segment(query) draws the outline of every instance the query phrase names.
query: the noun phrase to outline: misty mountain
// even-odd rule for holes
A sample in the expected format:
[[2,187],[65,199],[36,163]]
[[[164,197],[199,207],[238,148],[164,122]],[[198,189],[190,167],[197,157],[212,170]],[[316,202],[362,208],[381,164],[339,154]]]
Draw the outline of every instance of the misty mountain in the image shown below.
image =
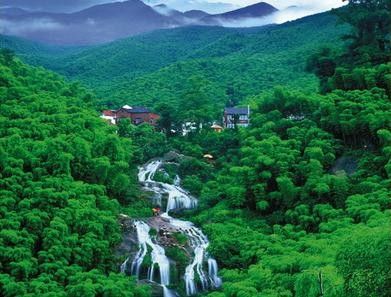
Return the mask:
[[175,27],[181,24],[175,18],[161,14],[149,6],[138,0],[132,0],[130,1],[102,4],[74,13],[59,13],[35,12],[20,14],[2,14],[0,24],[1,29],[0,33],[8,35],[14,35],[25,38],[50,44],[75,45],[97,44],[112,41],[117,39],[150,31],[157,29]]
[[27,13],[29,12],[25,10],[20,8],[14,7],[11,7],[7,8],[0,8],[0,16],[7,15],[22,15]]
[[190,10],[185,12],[184,11],[184,15],[189,18],[195,19],[199,19],[198,20],[211,15],[206,12],[201,10]]
[[241,99],[248,95],[254,95],[271,88],[276,84],[298,86],[302,89],[308,88],[317,89],[317,84],[314,76],[304,71],[307,56],[315,51],[318,44],[336,45],[340,43],[339,36],[349,31],[343,26],[336,27],[336,17],[329,12],[278,25],[273,25],[254,28],[227,28],[215,26],[189,26],[172,29],[160,30],[120,40],[107,44],[84,48],[43,46],[32,42],[4,36],[0,36],[0,46],[12,49],[27,62],[40,65],[60,73],[72,80],[77,80],[94,89],[102,100],[131,100],[148,105],[163,97],[171,98],[172,100],[183,95],[178,92],[178,86],[186,84],[186,80],[193,75],[198,75],[213,83],[220,95],[215,95],[222,103],[227,85],[235,85],[238,90],[237,96]]
[[41,11],[59,13],[69,13],[79,11],[95,5],[111,2],[115,2],[117,0],[82,0],[84,1],[76,0],[0,0],[0,8],[11,7],[17,7],[27,11]]
[[[26,11],[26,2],[20,0],[13,3],[17,6],[18,2],[22,7],[0,8],[0,34],[16,36],[44,43],[59,45],[86,45],[106,43],[122,38],[156,30],[192,25],[214,25],[223,26],[232,22],[248,18],[261,18],[277,11],[273,6],[263,2],[226,13],[214,15],[210,15],[203,11],[196,10],[181,12],[162,4],[151,7],[140,0],[133,0],[121,2],[112,2],[93,6],[77,12],[67,13],[61,13],[34,11]],[[35,7],[44,7],[45,0],[40,0],[35,3]]]
[[224,13],[207,16],[201,20],[209,24],[222,24],[236,21],[249,18],[253,19],[254,18],[260,18],[265,17],[274,13],[279,10],[273,6],[269,4],[264,2],[260,2],[246,7]]

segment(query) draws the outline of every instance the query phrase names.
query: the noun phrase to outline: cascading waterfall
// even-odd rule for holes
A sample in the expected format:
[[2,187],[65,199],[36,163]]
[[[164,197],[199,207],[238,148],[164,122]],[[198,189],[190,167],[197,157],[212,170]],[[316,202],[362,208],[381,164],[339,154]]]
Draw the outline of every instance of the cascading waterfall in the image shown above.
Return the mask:
[[209,258],[208,261],[208,273],[212,283],[215,288],[217,288],[221,286],[222,282],[220,278],[218,276],[218,266],[216,260],[212,258]]
[[137,236],[139,244],[139,250],[136,255],[132,263],[131,270],[134,275],[139,279],[140,275],[140,268],[143,261],[148,251],[147,245],[152,249],[151,256],[152,263],[149,269],[149,280],[154,282],[154,269],[156,265],[158,265],[160,274],[160,283],[163,287],[164,297],[169,297],[174,296],[169,289],[165,286],[169,285],[170,271],[170,264],[169,260],[165,254],[164,249],[159,245],[154,243],[149,233],[150,227],[145,223],[141,221],[136,221],[135,225],[137,232]]
[[[209,245],[209,241],[200,229],[194,226],[191,222],[174,219],[168,213],[173,210],[184,209],[191,209],[197,207],[197,200],[181,187],[179,177],[175,178],[174,185],[153,181],[153,177],[163,162],[159,160],[155,160],[148,163],[140,168],[138,176],[140,182],[144,184],[145,189],[154,192],[158,198],[164,194],[168,195],[166,210],[161,216],[170,222],[170,224],[189,238],[190,245],[194,252],[194,257],[192,261],[186,268],[184,278],[186,286],[186,292],[188,296],[196,294],[200,290],[206,290],[209,288],[218,288],[222,282],[218,275],[218,267],[216,261],[207,254],[206,250]],[[139,276],[140,272],[140,268],[144,258],[148,251],[147,245],[152,248],[151,257],[153,263],[149,269],[148,277],[150,281],[153,281],[155,264],[159,265],[160,273],[160,282],[163,287],[164,297],[177,296],[165,286],[169,285],[170,264],[168,259],[165,255],[164,249],[157,244],[153,243],[149,233],[150,227],[144,222],[139,221],[135,223],[139,245],[139,250],[132,262],[132,274]],[[197,288],[196,274],[201,284],[201,288]],[[208,270],[206,273],[203,266],[204,262],[208,264]],[[127,265],[127,259],[121,267],[121,271]]]
[[121,264],[120,269],[121,273],[125,273],[126,272],[126,268],[129,261],[129,258],[128,258]]
[[158,168],[161,166],[162,162],[163,161],[157,160],[149,163],[145,166],[140,168],[138,175],[138,178],[139,182],[152,182],[152,179]]
[[131,268],[131,273],[139,278],[140,270],[141,265],[147,253],[147,240],[150,240],[149,235],[149,226],[144,223],[138,221],[134,223],[137,231],[137,235],[139,246],[139,250],[136,255],[132,263]]

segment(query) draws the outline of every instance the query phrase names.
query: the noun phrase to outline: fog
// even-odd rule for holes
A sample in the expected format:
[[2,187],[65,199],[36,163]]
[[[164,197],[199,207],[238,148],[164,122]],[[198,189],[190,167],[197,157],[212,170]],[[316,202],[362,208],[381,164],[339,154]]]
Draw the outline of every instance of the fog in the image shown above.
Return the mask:
[[26,21],[9,21],[0,19],[0,34],[11,35],[23,35],[27,33],[38,31],[50,31],[59,29],[63,28],[62,24],[56,22],[48,18],[41,18],[37,19],[34,19]]
[[216,2],[204,0],[144,0],[145,3],[149,5],[165,4],[168,6],[180,11],[197,10],[201,10],[205,11],[209,13],[215,13],[215,14],[232,10],[239,8],[240,6],[229,3],[217,1]]
[[0,7],[16,7],[21,8],[28,11],[34,11],[57,12],[64,12],[68,13],[71,12],[75,12],[95,5],[112,2],[118,2],[118,0],[0,0]]
[[[182,11],[197,9],[203,10],[210,13],[220,13],[239,8],[264,1],[272,5],[281,10],[285,10],[288,8],[293,6],[297,7],[301,7],[301,11],[297,11],[296,16],[292,15],[289,17],[281,17],[286,20],[289,20],[324,11],[339,7],[345,4],[342,0],[321,0],[317,1],[311,0],[242,0],[167,0],[144,0],[145,3],[154,5],[163,3],[175,9]],[[304,16],[303,13],[307,13]]]
[[224,20],[219,20],[222,26],[229,27],[248,27],[261,26],[269,24],[279,24],[298,19],[306,16],[311,15],[322,12],[329,9],[318,7],[313,7],[305,6],[303,7],[289,7],[285,9],[276,12],[268,16],[260,18],[247,18],[228,22]]

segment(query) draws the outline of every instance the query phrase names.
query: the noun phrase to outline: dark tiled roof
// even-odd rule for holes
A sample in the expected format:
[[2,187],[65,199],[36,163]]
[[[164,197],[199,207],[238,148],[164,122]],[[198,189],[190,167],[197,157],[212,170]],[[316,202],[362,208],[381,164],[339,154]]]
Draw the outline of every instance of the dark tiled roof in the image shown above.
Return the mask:
[[151,111],[151,110],[145,107],[139,106],[134,106],[130,109],[121,108],[121,110],[127,111],[129,113],[150,113]]
[[248,108],[246,107],[228,107],[224,109],[224,111],[226,114],[241,115],[247,115],[248,113]]

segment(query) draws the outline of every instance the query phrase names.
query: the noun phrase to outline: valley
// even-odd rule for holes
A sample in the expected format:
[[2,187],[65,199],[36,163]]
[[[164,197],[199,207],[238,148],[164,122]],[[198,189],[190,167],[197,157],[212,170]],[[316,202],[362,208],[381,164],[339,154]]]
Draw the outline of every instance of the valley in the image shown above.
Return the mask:
[[[45,0],[14,0],[15,7],[8,6],[0,8],[6,22],[17,22],[24,30],[30,26],[29,34],[0,34],[0,296],[11,297],[385,297],[391,296],[391,199],[391,69],[389,1],[348,0],[345,6],[327,4],[329,11],[278,24],[272,23],[258,27],[231,27],[220,22],[255,18],[259,21],[282,12],[300,10],[299,6],[280,7],[265,3],[242,3],[239,8],[212,12],[206,10],[181,10],[182,2],[100,1],[56,0],[56,5]],[[196,2],[203,7],[232,7],[226,3]],[[97,21],[102,22],[99,30],[89,31]],[[45,28],[33,20],[44,17]],[[182,24],[190,18],[197,22]]]
[[349,30],[346,26],[337,26],[335,16],[325,13],[277,26],[243,29],[232,29],[217,27],[192,27],[158,31],[92,48],[61,48],[60,55],[51,47],[39,46],[2,36],[2,43],[17,52],[26,62],[45,67],[65,75],[68,79],[80,81],[98,95],[100,106],[112,107],[127,104],[144,105],[155,108],[162,102],[170,102],[176,111],[183,96],[190,84],[190,76],[200,78],[208,86],[205,91],[213,100],[212,109],[216,114],[232,96],[239,102],[279,85],[287,85],[293,88],[312,92],[317,90],[317,80],[313,75],[305,71],[306,56],[316,48],[318,44],[342,44],[337,35]]
[[[93,45],[106,43],[117,39],[161,29],[184,27],[191,25],[216,26],[223,26],[232,22],[244,20],[248,18],[259,18],[268,16],[279,11],[276,8],[264,2],[259,3],[240,9],[220,14],[209,14],[205,12],[189,11],[182,12],[168,7],[163,4],[150,6],[140,0],[130,0],[126,1],[103,3],[74,12],[51,12],[22,9],[29,6],[28,3],[15,3],[20,7],[14,7],[11,3],[4,7],[0,6],[0,14],[3,20],[0,29],[2,34],[13,35],[53,45]],[[29,23],[35,25],[24,28]]]

